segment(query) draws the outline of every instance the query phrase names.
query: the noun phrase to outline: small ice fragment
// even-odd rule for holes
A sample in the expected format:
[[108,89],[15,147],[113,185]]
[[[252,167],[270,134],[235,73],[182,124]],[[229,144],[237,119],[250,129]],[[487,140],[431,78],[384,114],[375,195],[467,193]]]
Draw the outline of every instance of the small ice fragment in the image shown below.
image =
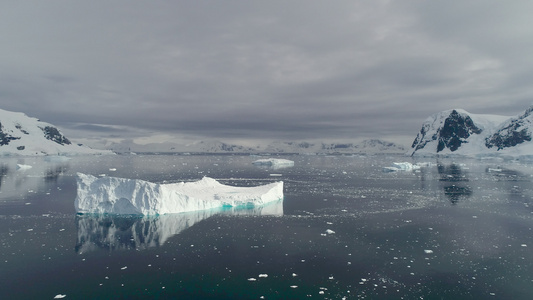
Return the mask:
[[297,277],[298,275],[296,273],[292,273],[292,277]]
[[521,244],[521,247],[527,247],[527,244]]
[[32,166],[31,165],[17,164],[17,167],[16,165],[17,170],[27,170],[32,168]]
[[109,168],[109,171],[115,171],[118,169],[114,168]]
[[127,269],[127,266],[125,266],[120,269],[123,270]]
[[63,294],[59,294],[55,296],[54,295],[54,299],[61,299],[66,297],[67,296]]
[[254,278],[248,278],[248,281],[255,281],[258,279]]
[[268,274],[259,274],[258,278],[259,277],[260,278],[264,278],[268,277]]
[[331,230],[332,229],[327,229],[326,232],[328,234],[335,234],[335,231]]
[[423,251],[427,254],[432,254],[433,252],[433,250],[425,250]]
[[289,287],[291,287],[291,288],[295,289],[299,286],[293,285]]

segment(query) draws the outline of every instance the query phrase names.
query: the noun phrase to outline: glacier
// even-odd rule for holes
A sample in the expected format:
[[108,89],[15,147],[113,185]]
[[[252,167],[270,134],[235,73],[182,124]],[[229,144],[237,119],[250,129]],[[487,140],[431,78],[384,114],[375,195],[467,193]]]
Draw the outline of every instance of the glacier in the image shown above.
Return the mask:
[[166,184],[154,183],[142,180],[113,177],[97,177],[87,174],[77,173],[77,195],[75,201],[76,212],[80,214],[122,214],[145,215],[156,215],[204,210],[226,207],[255,207],[283,199],[283,182],[281,181],[254,187],[239,187],[224,185],[214,179],[207,177],[195,182],[185,182]]

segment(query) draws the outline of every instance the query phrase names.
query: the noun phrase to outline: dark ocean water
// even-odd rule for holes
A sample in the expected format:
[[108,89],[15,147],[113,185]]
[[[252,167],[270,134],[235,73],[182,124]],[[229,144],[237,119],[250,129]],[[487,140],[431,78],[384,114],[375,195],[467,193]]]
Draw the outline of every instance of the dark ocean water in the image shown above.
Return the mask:
[[[279,156],[296,161],[294,167],[278,169],[256,167],[251,163],[259,157],[241,155],[137,155],[139,156],[75,157],[67,161],[39,158],[7,158],[0,160],[0,299],[52,299],[58,295],[69,299],[429,299],[531,299],[533,295],[533,165],[516,161],[441,159],[421,159],[429,164],[417,171],[383,172],[392,162],[413,161],[409,158],[396,156]],[[161,183],[198,180],[207,175],[229,185],[250,186],[284,180],[285,201],[254,209],[230,209],[148,217],[76,215],[74,208],[76,172],[140,179]],[[31,169],[17,170],[17,164],[32,165]]]

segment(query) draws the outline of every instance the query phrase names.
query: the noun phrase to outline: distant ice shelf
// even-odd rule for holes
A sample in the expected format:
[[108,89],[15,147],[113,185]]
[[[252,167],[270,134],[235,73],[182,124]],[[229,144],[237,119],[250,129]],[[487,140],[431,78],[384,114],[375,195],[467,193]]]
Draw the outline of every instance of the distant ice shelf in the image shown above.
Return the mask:
[[163,184],[153,183],[141,180],[112,177],[104,177],[100,178],[90,175],[77,173],[77,196],[75,200],[76,213],[115,214],[155,215],[205,210],[226,207],[255,207],[283,199],[283,182],[281,181],[261,186],[251,187],[238,187],[223,185],[214,179],[206,177],[196,182],[185,182],[169,184]]

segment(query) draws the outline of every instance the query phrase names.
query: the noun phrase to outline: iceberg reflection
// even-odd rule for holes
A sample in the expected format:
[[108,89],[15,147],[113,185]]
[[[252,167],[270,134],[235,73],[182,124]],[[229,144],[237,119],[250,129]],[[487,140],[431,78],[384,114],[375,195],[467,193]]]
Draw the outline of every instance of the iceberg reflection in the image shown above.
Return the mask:
[[168,239],[199,222],[217,214],[240,215],[268,215],[279,216],[283,215],[283,202],[282,200],[262,206],[249,208],[242,207],[207,210],[175,214],[168,214],[156,216],[128,215],[97,215],[85,214],[76,216],[78,234],[75,249],[77,253],[89,252],[97,249],[116,250],[140,250],[163,245]]

